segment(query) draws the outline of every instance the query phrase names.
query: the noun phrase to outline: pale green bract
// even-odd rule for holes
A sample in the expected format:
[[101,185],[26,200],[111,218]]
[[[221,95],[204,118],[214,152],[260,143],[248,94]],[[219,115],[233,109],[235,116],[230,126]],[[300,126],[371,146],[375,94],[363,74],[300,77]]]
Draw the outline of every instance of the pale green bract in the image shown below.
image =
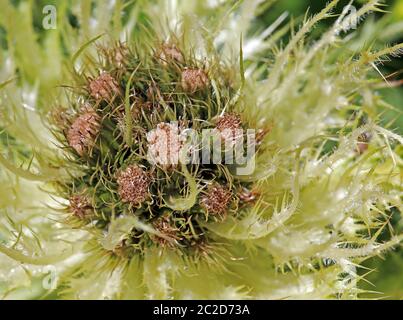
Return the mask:
[[[335,24],[314,42],[305,40],[318,22],[331,16],[338,1],[332,1],[319,13],[302,21],[286,45],[278,42],[291,28],[284,15],[262,33],[251,34],[251,28],[256,16],[268,4],[255,0],[237,2],[213,1],[140,1],[126,3],[118,0],[98,2],[92,10],[90,1],[64,2],[58,6],[58,28],[41,33],[40,43],[32,26],[31,1],[23,1],[17,6],[1,1],[0,26],[6,31],[8,47],[0,54],[0,294],[1,298],[128,299],[274,299],[359,298],[364,292],[360,287],[359,267],[363,261],[400,245],[403,235],[394,233],[388,225],[392,209],[402,213],[402,137],[380,124],[378,107],[387,105],[376,92],[376,85],[384,81],[375,68],[379,60],[402,53],[403,45],[399,44],[378,50],[356,45],[361,38],[358,31],[349,30],[345,14],[340,15]],[[170,250],[147,248],[142,256],[135,256],[129,260],[110,255],[108,251],[124,238],[133,225],[148,233],[156,230],[133,217],[116,218],[106,233],[70,228],[59,221],[60,197],[45,183],[52,177],[68,174],[55,169],[55,163],[48,162],[60,152],[44,120],[57,101],[63,103],[67,98],[58,86],[68,84],[70,76],[64,66],[74,63],[76,69],[87,63],[80,53],[93,51],[95,42],[108,43],[110,39],[126,41],[136,47],[148,42],[147,25],[165,37],[174,32],[201,59],[217,47],[223,60],[244,71],[245,78],[238,74],[233,81],[243,82],[239,101],[247,107],[244,115],[252,124],[270,118],[273,124],[262,155],[256,159],[256,169],[251,178],[266,192],[245,214],[230,217],[220,224],[199,221],[217,242],[210,247],[210,254],[195,260]],[[188,198],[170,198],[167,204],[181,208],[191,207],[198,192],[196,183],[186,175],[191,185]],[[369,13],[380,9],[379,1],[368,1],[354,16],[358,22]],[[364,134],[372,136],[367,150],[361,154],[357,151],[357,140]],[[79,28],[73,28],[68,21],[69,10],[78,17]],[[50,274],[54,276],[52,286],[46,286]],[[244,60],[239,62],[241,42]],[[359,123],[364,114],[366,122]]]

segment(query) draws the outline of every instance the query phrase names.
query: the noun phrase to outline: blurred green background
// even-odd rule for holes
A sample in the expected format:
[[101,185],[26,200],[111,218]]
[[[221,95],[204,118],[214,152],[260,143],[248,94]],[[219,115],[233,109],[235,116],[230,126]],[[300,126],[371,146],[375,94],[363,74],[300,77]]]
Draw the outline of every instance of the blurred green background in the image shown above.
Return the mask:
[[[364,34],[367,42],[375,47],[393,44],[403,42],[403,0],[385,0],[384,13],[377,13],[370,16],[364,21],[358,25],[358,31]],[[385,99],[389,103],[398,109],[397,111],[389,110],[384,110],[382,121],[384,125],[390,124],[390,128],[403,135],[403,85],[402,81],[403,77],[403,58],[400,57],[384,63],[380,68],[383,74],[392,83],[396,82],[393,88],[388,88],[380,89],[379,92]],[[258,18],[256,28],[259,29],[259,25],[267,25],[272,22],[280,15],[284,12],[288,12],[294,18],[302,17],[306,12],[313,13],[319,12],[329,2],[325,0],[277,0],[273,6],[263,12]],[[319,36],[331,25],[335,18],[322,21],[314,30],[314,36]],[[343,8],[351,2],[348,0],[342,0],[339,3],[335,12],[342,12]],[[356,0],[351,4],[358,9],[368,0]]]

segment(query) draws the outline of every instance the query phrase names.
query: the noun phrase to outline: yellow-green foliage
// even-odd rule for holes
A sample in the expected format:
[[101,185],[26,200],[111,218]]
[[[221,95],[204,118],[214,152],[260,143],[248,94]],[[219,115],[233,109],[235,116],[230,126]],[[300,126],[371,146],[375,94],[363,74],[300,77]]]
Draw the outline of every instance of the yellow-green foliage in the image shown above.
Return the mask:
[[[0,85],[0,293],[3,298],[141,299],[146,298],[276,299],[323,298],[357,299],[365,291],[361,288],[359,270],[363,261],[398,246],[403,239],[403,235],[394,231],[389,222],[392,213],[402,213],[402,138],[390,129],[381,126],[379,108],[387,106],[375,89],[384,81],[377,66],[382,59],[402,54],[402,43],[376,50],[360,42],[358,31],[352,30],[344,13],[339,15],[333,26],[314,42],[308,35],[320,20],[332,18],[337,1],[332,1],[317,16],[308,16],[296,26],[285,23],[283,15],[263,36],[254,36],[249,32],[255,16],[269,5],[253,0],[221,4],[217,1],[169,1],[103,2],[91,8],[90,1],[67,1],[58,6],[58,28],[41,33],[41,42],[31,23],[32,1],[22,1],[17,7],[3,0],[0,21],[7,35],[7,46],[1,54]],[[53,135],[47,119],[52,108],[69,105],[71,97],[61,85],[75,85],[72,69],[79,73],[92,63],[88,57],[97,56],[97,45],[109,46],[119,39],[141,53],[156,45],[154,34],[158,34],[161,40],[170,42],[174,33],[183,52],[207,63],[212,82],[220,82],[222,64],[233,70],[232,80],[238,91],[231,102],[250,126],[268,130],[257,155],[255,172],[251,175],[234,177],[243,183],[253,183],[262,196],[253,204],[219,222],[202,219],[198,220],[210,241],[205,254],[196,256],[157,246],[146,247],[143,253],[124,258],[105,249],[105,244],[128,232],[126,223],[147,232],[147,228],[134,218],[112,221],[110,229],[104,232],[80,226],[75,228],[66,223],[61,212],[66,203],[50,181],[68,177],[70,163]],[[359,21],[369,12],[382,9],[378,1],[367,1],[354,17]],[[43,286],[42,279],[48,280],[49,269],[56,277],[56,287]],[[68,14],[75,14],[80,28],[74,28],[68,22]],[[289,32],[292,36],[284,45],[278,41]]]

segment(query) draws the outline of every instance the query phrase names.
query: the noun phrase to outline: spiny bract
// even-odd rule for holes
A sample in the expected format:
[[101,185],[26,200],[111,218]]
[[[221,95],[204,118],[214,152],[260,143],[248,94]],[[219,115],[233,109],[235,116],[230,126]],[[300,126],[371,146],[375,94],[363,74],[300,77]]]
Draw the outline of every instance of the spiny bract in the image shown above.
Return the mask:
[[[383,80],[373,72],[378,59],[401,52],[403,44],[377,51],[364,48],[354,52],[344,35],[351,21],[344,12],[321,38],[310,44],[304,43],[309,31],[321,20],[330,17],[338,1],[333,1],[318,14],[304,21],[285,46],[275,43],[288,31],[289,25],[274,31],[282,22],[283,16],[274,24],[271,36],[247,38],[251,12],[260,10],[260,0],[235,5],[200,4],[212,18],[208,21],[188,15],[195,9],[189,3],[165,2],[133,4],[126,12],[128,16],[121,19],[122,2],[117,0],[113,9],[100,5],[96,9],[103,13],[97,29],[91,31],[91,6],[83,5],[72,10],[83,10],[79,29],[59,34],[68,53],[59,53],[60,60],[68,65],[62,76],[55,71],[36,72],[40,82],[33,95],[19,82],[6,81],[2,85],[0,128],[2,195],[0,199],[0,293],[5,297],[42,297],[90,299],[257,298],[272,299],[295,298],[357,298],[361,293],[357,268],[361,262],[399,244],[403,235],[385,235],[391,213],[402,211],[401,137],[378,124],[377,107],[385,104],[373,88]],[[237,170],[237,164],[184,163],[182,157],[203,150],[190,142],[186,133],[191,128],[199,136],[203,129],[216,129],[222,145],[237,145],[240,129],[255,129],[256,150],[246,164],[254,164],[252,172]],[[5,29],[17,38],[17,53],[1,71],[2,78],[12,78],[15,65],[29,84],[30,68],[16,57],[25,44],[9,23]],[[354,14],[357,21],[370,11],[378,11],[379,1],[370,1]],[[61,94],[47,94],[51,82],[64,86]],[[19,10],[7,4],[4,9],[9,16],[18,16]],[[110,39],[99,38],[98,32],[108,30],[109,22],[112,27]],[[167,15],[167,24],[161,23],[161,12]],[[16,97],[19,92],[25,93],[21,102]],[[238,26],[233,33],[224,28]],[[74,32],[81,35],[76,43]],[[184,13],[179,21],[176,12]]]

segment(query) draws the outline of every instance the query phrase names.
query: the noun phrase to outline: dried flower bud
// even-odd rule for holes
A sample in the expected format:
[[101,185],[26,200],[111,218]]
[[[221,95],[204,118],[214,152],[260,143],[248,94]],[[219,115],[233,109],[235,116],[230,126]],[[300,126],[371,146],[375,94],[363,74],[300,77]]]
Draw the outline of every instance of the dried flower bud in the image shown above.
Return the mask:
[[370,133],[366,132],[365,132],[358,137],[356,146],[356,150],[355,150],[358,154],[362,154],[368,150],[368,144],[372,137]]
[[94,98],[98,100],[110,100],[116,95],[120,93],[119,86],[117,82],[109,73],[103,72],[97,78],[92,80],[89,85],[89,89],[90,95]]
[[238,138],[242,137],[242,124],[241,119],[239,115],[235,113],[225,113],[224,115],[220,117],[216,123],[216,127],[219,131],[222,139],[224,141],[230,141],[235,142]]
[[254,190],[250,190],[246,188],[242,188],[238,193],[239,200],[243,203],[247,204],[248,203],[253,203],[260,195],[260,193],[258,191]]
[[184,91],[191,93],[193,93],[199,90],[203,90],[204,89],[209,85],[209,81],[208,77],[204,71],[200,69],[187,69],[183,70],[182,75],[181,84]]
[[153,228],[157,231],[164,235],[164,237],[161,237],[157,235],[151,235],[151,239],[155,242],[159,244],[164,247],[171,247],[175,244],[175,240],[180,240],[180,237],[178,235],[179,229],[175,226],[173,224],[170,220],[168,216],[162,216],[155,220],[152,224]]
[[149,187],[151,180],[149,175],[137,165],[131,165],[123,171],[119,173],[117,178],[118,188],[118,192],[122,201],[127,202],[134,205],[138,205],[145,201],[149,195]]
[[174,123],[158,123],[157,128],[148,133],[147,132],[148,152],[148,157],[151,162],[162,165],[166,167],[178,165],[180,161],[180,157],[182,149],[186,141],[186,137],[182,135],[178,124]]
[[84,219],[91,215],[93,211],[93,208],[89,200],[86,196],[78,194],[77,195],[73,195],[69,200],[70,204],[69,207],[69,211],[76,217],[80,219]]
[[100,116],[93,109],[85,107],[81,110],[83,114],[77,117],[71,126],[67,133],[67,140],[70,146],[82,157],[87,151],[94,143],[96,137],[99,133],[100,127]]
[[178,62],[183,63],[184,60],[182,52],[174,45],[168,44],[163,44],[160,49],[158,53],[158,58],[162,60],[165,64],[171,60],[177,61]]
[[205,195],[201,197],[200,201],[200,205],[206,210],[208,214],[213,214],[211,215],[222,217],[220,218],[225,218],[228,207],[231,201],[232,195],[231,191],[225,187],[217,183],[209,187]]

